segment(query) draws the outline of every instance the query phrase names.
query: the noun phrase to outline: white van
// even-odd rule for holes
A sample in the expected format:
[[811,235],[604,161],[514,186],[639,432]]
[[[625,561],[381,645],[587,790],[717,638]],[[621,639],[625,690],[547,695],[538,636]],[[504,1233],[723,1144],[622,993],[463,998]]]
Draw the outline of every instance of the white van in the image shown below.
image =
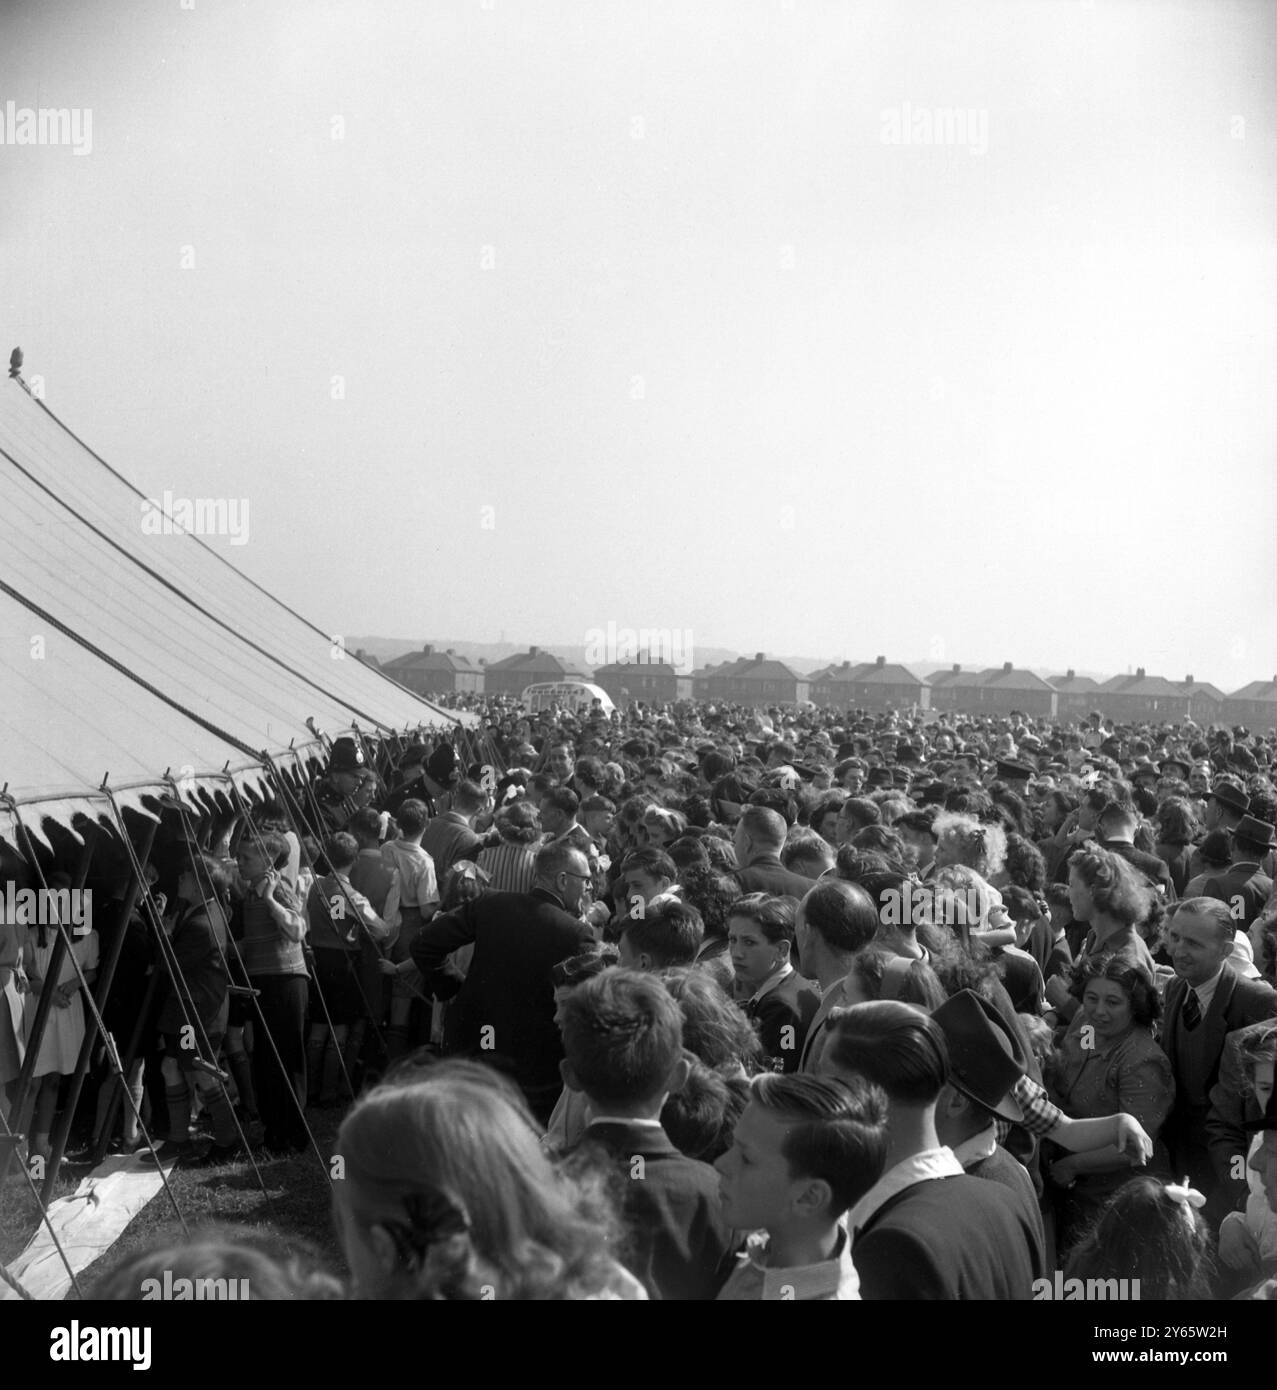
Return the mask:
[[537,714],[555,707],[579,717],[590,714],[595,701],[599,701],[603,714],[610,715],[616,710],[614,703],[603,688],[591,683],[571,680],[567,681],[537,683],[529,686],[522,692],[521,703],[528,713]]

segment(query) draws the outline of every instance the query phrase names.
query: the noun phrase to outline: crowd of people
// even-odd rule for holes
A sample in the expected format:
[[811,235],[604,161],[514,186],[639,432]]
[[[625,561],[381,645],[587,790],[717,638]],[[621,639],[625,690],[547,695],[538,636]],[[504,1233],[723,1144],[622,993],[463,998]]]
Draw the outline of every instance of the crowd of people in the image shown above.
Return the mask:
[[[322,777],[293,800],[168,824],[150,858],[148,894],[136,907],[119,883],[51,979],[56,931],[0,923],[0,1080],[27,1158],[48,1154],[62,1085],[84,1041],[83,991],[108,953],[118,963],[102,1009],[124,1065],[100,1055],[77,1120],[81,1141],[203,1168],[315,1146],[315,1114],[341,1106],[333,1211],[350,1277],[345,1287],[297,1256],[218,1234],[116,1269],[102,1288],[129,1298],[157,1263],[212,1277],[250,1269],[271,1297],[696,1299],[1026,1299],[1049,1296],[1055,1280],[1133,1281],[1141,1299],[1277,1298],[1277,733],[1080,721],[680,705],[527,717],[510,701],[474,698],[482,739],[376,750],[339,738]],[[55,992],[25,1095],[16,1092],[40,997]]]

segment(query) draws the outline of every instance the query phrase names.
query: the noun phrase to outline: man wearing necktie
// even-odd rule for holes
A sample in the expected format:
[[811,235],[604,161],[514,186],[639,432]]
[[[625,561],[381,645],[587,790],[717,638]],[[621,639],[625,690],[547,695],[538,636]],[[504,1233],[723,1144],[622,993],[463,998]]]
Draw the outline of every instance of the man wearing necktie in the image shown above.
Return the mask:
[[1162,1135],[1171,1148],[1174,1171],[1189,1173],[1192,1184],[1211,1196],[1205,1213],[1216,1225],[1224,1213],[1230,1189],[1227,1180],[1233,1157],[1228,1143],[1211,1145],[1206,1123],[1211,1089],[1215,1084],[1228,1033],[1277,1015],[1277,992],[1265,982],[1243,979],[1227,962],[1232,953],[1236,926],[1228,906],[1216,898],[1197,897],[1181,902],[1167,926],[1166,943],[1176,975],[1167,988],[1161,1044],[1175,1072],[1176,1104]]

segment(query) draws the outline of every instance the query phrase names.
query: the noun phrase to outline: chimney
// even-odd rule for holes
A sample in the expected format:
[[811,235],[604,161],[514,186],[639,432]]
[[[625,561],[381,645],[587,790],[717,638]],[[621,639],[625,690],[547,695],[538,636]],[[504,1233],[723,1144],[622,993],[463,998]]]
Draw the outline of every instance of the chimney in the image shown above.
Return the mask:
[[1003,672],[1008,674],[1012,671],[1013,667],[1011,662],[1004,662],[1002,668]]
[[434,650],[432,644],[425,644],[422,649],[424,655],[432,655]]
[[1074,668],[1069,668],[1066,674],[1066,678],[1071,680],[1075,678],[1075,672]]
[[487,657],[481,657],[478,664],[481,666],[487,666]]
[[455,656],[455,649],[450,648],[446,650],[446,654],[450,657]]
[[1192,686],[1195,682],[1194,681],[1194,677],[1191,673],[1186,676],[1185,681],[1186,685]]
[[960,673],[961,667],[959,663],[954,663],[952,667],[952,672],[955,674]]
[[755,663],[762,663],[765,659],[765,655],[762,651],[755,654]]
[[539,647],[534,645],[529,647],[529,657],[537,657],[540,653]]
[[850,661],[845,659],[842,663],[842,669],[846,670],[850,668]]
[[876,666],[880,668],[885,667],[885,657],[880,655],[876,659]]
[[1136,679],[1143,680],[1146,676],[1146,670],[1142,667],[1138,667],[1136,671]]
[[366,657],[366,652],[364,648],[360,647],[355,652],[356,659],[362,660]]

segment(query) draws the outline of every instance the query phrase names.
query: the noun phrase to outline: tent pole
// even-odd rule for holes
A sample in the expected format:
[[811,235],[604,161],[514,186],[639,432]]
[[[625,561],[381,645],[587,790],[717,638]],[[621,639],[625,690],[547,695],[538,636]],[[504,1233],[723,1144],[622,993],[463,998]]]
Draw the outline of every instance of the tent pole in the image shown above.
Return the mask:
[[[90,1059],[98,1037],[100,1012],[108,997],[124,943],[125,931],[116,934],[98,980],[94,994],[97,1010],[86,1010],[85,1034],[64,1107],[59,1115],[52,1139],[52,1153],[46,1171],[43,1199],[47,1203],[53,1198],[59,1169]],[[151,852],[158,828],[158,821],[148,819],[137,858],[139,868],[134,871],[121,911],[121,921],[127,926],[143,890],[142,871]],[[121,834],[128,835],[122,812],[117,818]]]

